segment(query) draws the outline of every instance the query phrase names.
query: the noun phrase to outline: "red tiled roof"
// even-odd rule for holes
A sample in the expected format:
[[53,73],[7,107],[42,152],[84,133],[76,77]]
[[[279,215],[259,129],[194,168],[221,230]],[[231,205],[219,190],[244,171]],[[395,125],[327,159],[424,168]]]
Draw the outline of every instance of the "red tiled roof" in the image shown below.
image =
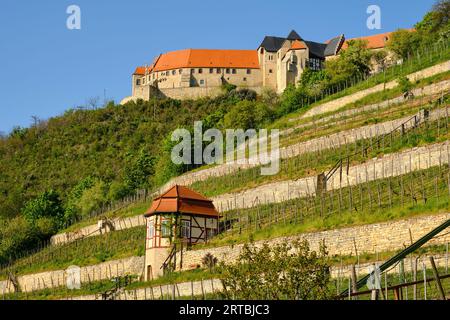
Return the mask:
[[150,208],[146,211],[145,216],[148,217],[155,214],[172,213],[179,213],[213,217],[219,217],[219,214],[215,208],[211,200],[185,187],[176,185],[164,194],[154,200]]
[[346,39],[346,40],[342,46],[342,49],[347,49],[348,47],[348,41],[353,40],[366,40],[368,44],[367,43],[367,48],[370,49],[377,49],[384,48],[392,33],[393,32],[388,32],[386,33],[385,33],[369,36],[350,39]]
[[151,71],[156,72],[184,68],[206,68],[210,67],[215,68],[236,68],[259,69],[259,62],[257,50],[223,50],[201,49],[186,49],[184,50],[170,52],[160,55]]

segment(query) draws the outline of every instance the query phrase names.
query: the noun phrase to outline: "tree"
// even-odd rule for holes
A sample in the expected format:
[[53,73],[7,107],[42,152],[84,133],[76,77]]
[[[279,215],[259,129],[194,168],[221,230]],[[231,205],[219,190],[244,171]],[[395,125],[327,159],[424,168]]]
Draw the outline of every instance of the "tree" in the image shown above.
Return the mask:
[[393,32],[389,39],[387,43],[387,49],[395,53],[397,57],[405,60],[419,47],[420,43],[420,35],[416,32],[403,29],[400,29],[394,32]]
[[125,168],[125,172],[124,181],[127,188],[131,191],[133,190],[150,188],[151,184],[150,182],[150,178],[154,173],[155,157],[150,156],[148,152],[142,149],[137,157],[132,159]]
[[225,128],[230,129],[242,129],[246,130],[255,128],[256,124],[254,115],[255,103],[250,101],[241,101],[226,114],[224,118],[224,124]]
[[381,71],[384,71],[386,69],[388,62],[388,55],[387,51],[383,50],[379,50],[379,51],[374,52],[372,56],[373,59],[375,64],[379,67]]
[[84,190],[82,195],[79,200],[78,205],[77,205],[80,210],[82,216],[87,217],[94,211],[100,209],[102,205],[106,203],[107,199],[106,195],[108,190],[107,186],[102,180],[97,180],[91,188]]
[[53,220],[57,226],[62,226],[64,219],[64,211],[63,207],[62,202],[58,193],[54,190],[50,190],[45,192],[41,194],[36,198],[27,202],[22,212],[24,216],[28,222],[34,224],[38,220],[42,218],[49,218]]
[[423,45],[430,45],[437,41],[440,42],[446,42],[450,37],[450,0],[441,0],[436,2],[432,10],[425,15],[422,21],[421,21],[414,26],[420,36],[422,41]]
[[100,100],[100,97],[96,96],[97,97],[91,97],[86,100],[86,103],[87,107],[92,109],[95,110],[98,108]]
[[329,291],[330,277],[329,266],[327,260],[327,252],[325,246],[321,244],[318,253],[310,250],[308,242],[298,240],[291,244],[283,243],[275,245],[264,244],[260,249],[254,244],[246,244],[243,248],[236,263],[227,265],[223,262],[220,263],[218,270],[221,276],[225,290],[224,294],[227,299],[248,300],[280,300],[284,299],[317,300],[330,299],[333,294]]

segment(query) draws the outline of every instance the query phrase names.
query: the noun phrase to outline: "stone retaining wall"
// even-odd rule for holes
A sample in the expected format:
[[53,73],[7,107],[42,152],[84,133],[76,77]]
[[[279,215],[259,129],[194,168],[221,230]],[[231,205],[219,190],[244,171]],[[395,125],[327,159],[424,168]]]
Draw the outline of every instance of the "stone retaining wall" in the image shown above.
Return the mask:
[[[317,115],[334,111],[339,109],[348,104],[359,100],[369,95],[374,93],[383,91],[385,89],[392,89],[398,85],[397,80],[395,80],[384,84],[380,84],[374,87],[364,90],[355,93],[323,104],[313,108],[304,114],[302,118],[312,117]],[[411,74],[407,76],[411,82],[414,82],[421,79],[430,77],[440,73],[450,71],[450,60],[445,62],[420,71]]]
[[[394,221],[325,231],[312,233],[306,233],[298,236],[278,238],[273,240],[256,242],[256,246],[260,246],[264,243],[271,245],[275,245],[281,243],[291,242],[297,239],[306,239],[310,244],[311,250],[318,251],[320,243],[325,242],[330,256],[354,255],[363,253],[374,254],[386,251],[392,251],[403,249],[411,244],[410,235],[410,230],[413,237],[413,241],[416,241],[445,222],[450,219],[450,213],[418,217],[405,220]],[[201,264],[202,259],[208,252],[220,260],[229,263],[235,262],[242,249],[243,245],[239,245],[188,251],[184,251],[178,254],[177,261],[182,258],[179,256],[182,254],[183,263],[182,270],[187,270],[194,269]],[[450,242],[450,234],[445,234],[445,230],[440,237],[436,237],[426,244],[426,246],[446,244]]]
[[[349,167],[348,175],[345,169],[343,170],[341,182],[339,173],[333,175],[327,183],[327,190],[333,190],[383,178],[399,176],[410,172],[427,169],[436,166],[449,164],[450,156],[450,141],[407,150],[402,152],[385,155],[384,157],[372,159],[362,164]],[[235,193],[227,194],[212,198],[215,206],[220,212],[224,212],[237,209],[245,209],[271,203],[279,203],[293,199],[314,195],[316,191],[317,177],[313,176],[294,180],[288,180],[266,184],[250,189]]]
[[[111,261],[96,265],[84,267],[81,268],[81,284],[86,283],[110,279],[127,275],[142,275],[144,268],[144,257],[132,257],[126,259]],[[19,276],[18,281],[22,292],[29,292],[51,288],[66,286],[67,276],[66,270],[57,270],[35,274]],[[14,289],[12,285],[9,281],[0,281],[0,294],[12,293]]]
[[[325,241],[330,256],[355,255],[355,243],[358,254],[369,253],[374,254],[385,251],[399,250],[410,244],[410,229],[414,242],[450,218],[450,213],[419,217],[403,220],[317,232],[304,234],[292,237],[284,237],[266,241],[260,241],[256,243],[260,247],[264,242],[271,244],[294,241],[299,238],[309,240],[312,250],[317,250],[321,241]],[[81,283],[86,283],[114,278],[127,275],[141,276],[144,269],[144,257],[133,257],[125,259],[106,262],[98,265],[81,267]],[[23,292],[30,292],[50,288],[65,286],[67,278],[65,269],[34,274],[19,276],[18,281]],[[183,251],[183,270],[190,270],[202,265],[201,260],[207,253],[211,253],[220,260],[230,263],[236,260],[243,246],[242,244],[233,246],[187,251]],[[450,234],[446,235],[444,230],[441,237],[437,237],[428,243],[426,246],[450,243]],[[13,292],[13,286],[7,281],[0,281],[0,294],[5,294]],[[348,276],[350,266],[333,269],[332,275]],[[357,268],[357,272],[366,272],[365,268],[372,264],[362,265]],[[180,252],[176,261],[181,261]]]

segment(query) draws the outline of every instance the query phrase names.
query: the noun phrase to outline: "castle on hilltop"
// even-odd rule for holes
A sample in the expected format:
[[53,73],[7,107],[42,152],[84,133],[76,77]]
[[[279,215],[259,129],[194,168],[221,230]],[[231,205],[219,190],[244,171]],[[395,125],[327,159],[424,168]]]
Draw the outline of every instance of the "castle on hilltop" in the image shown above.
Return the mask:
[[[231,84],[241,88],[246,88],[261,92],[262,88],[270,88],[279,93],[283,92],[288,85],[295,84],[299,81],[304,70],[308,68],[315,70],[320,70],[326,60],[335,58],[348,45],[344,35],[340,35],[323,43],[304,40],[294,29],[286,38],[266,36],[257,50],[232,50],[188,49],[165,53],[158,56],[151,65],[138,67],[132,75],[132,96],[127,98],[122,102],[139,99],[149,100],[153,96],[169,97],[176,99],[191,99],[207,96],[214,96],[220,93],[223,84]],[[385,47],[391,33],[386,33],[357,39],[367,40],[368,49],[379,50]]]

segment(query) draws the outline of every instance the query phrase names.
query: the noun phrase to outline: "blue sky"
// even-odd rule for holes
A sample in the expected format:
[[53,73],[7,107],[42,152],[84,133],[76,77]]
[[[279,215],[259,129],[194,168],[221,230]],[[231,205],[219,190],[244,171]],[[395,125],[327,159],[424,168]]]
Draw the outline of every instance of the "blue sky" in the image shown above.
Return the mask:
[[[188,0],[129,0],[125,1],[115,0],[42,0],[38,1],[12,0],[2,0],[0,6],[0,131],[9,132],[15,125],[30,126],[32,115],[43,119],[62,114],[67,109],[85,104],[88,98],[98,96],[103,100],[105,89],[107,97],[119,101],[130,94],[131,88],[130,76],[137,65],[149,64],[156,55],[166,51],[189,48],[256,49],[265,35],[285,36],[294,28],[304,39],[315,41],[324,41],[343,32],[348,37],[369,35],[413,26],[431,7],[435,0],[412,1],[408,0],[329,0],[313,1],[291,0],[228,0],[224,1]],[[370,4],[379,5],[382,11],[382,30],[369,30],[366,26],[367,15],[366,10]],[[67,30],[66,25],[66,9],[71,3],[81,7],[81,30]]]

